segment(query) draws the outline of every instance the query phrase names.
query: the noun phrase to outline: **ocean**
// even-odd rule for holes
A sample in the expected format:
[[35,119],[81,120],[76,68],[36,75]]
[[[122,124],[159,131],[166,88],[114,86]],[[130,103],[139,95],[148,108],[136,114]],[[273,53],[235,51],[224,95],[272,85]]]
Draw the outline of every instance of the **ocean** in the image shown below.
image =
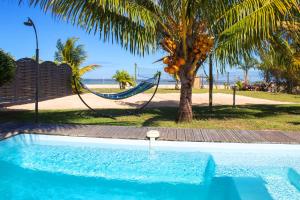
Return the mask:
[[[85,84],[96,85],[102,85],[119,84],[114,79],[110,78],[104,78],[92,79],[86,78],[82,80]],[[229,72],[229,84],[231,85],[235,83],[236,81],[243,80],[244,76],[242,71],[235,71],[233,72]],[[263,80],[263,77],[260,71],[256,70],[254,70],[249,72],[249,82],[252,83]],[[227,79],[228,77],[227,73],[223,73],[225,74],[218,74],[218,77],[215,73],[214,78],[214,83],[220,85],[224,85],[222,84],[227,83]],[[175,84],[175,80],[169,76],[165,74],[163,74],[160,83],[162,85],[171,85]],[[208,80],[205,74],[200,74],[197,76],[204,77],[203,81],[204,85],[208,84]],[[139,83],[143,80],[148,79],[146,78],[138,78],[137,82]]]

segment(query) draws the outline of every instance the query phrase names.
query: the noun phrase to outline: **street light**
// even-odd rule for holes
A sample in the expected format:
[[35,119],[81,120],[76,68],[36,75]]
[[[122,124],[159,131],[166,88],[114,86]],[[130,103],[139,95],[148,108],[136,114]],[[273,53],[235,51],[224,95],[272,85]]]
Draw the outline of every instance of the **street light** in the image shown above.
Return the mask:
[[35,33],[36,41],[36,70],[35,87],[35,122],[37,123],[39,122],[38,115],[38,111],[39,93],[39,53],[38,38],[36,29],[35,25],[32,20],[28,17],[28,20],[25,22],[24,23],[25,26],[29,26],[33,27]]

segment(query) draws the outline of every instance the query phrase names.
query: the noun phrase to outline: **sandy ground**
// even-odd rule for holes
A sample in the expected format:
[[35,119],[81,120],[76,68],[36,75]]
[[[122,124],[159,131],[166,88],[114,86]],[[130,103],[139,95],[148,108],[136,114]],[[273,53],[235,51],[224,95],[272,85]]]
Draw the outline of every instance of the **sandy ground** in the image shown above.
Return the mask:
[[[119,85],[117,84],[87,84],[86,86],[89,88],[97,89],[98,87],[98,89],[101,88],[107,89],[108,88],[119,88]],[[165,84],[161,84],[160,83],[159,88],[169,89],[173,89],[175,86],[174,84],[170,84],[166,85]]]
[[[104,89],[109,88],[119,88],[119,85],[117,84],[87,84],[86,86],[89,88],[95,89],[104,88]],[[161,84],[160,83],[159,88],[166,89],[172,89],[176,86],[173,84]],[[217,88],[220,89],[224,89],[224,85],[218,85]],[[208,89],[209,87],[209,85],[203,85],[203,88]],[[216,88],[215,84],[214,87],[215,88]]]
[[[130,98],[123,100],[118,101],[108,100],[98,97],[92,94],[83,94],[82,96],[85,101],[93,108],[133,108],[142,104],[149,100],[151,94],[140,94]],[[44,101],[39,103],[39,108],[42,110],[71,109],[87,109],[84,105],[80,100],[77,95],[70,96]],[[179,93],[170,93],[168,94],[156,94],[153,100],[149,105],[149,107],[177,107],[179,103]],[[283,102],[260,99],[236,95],[236,105],[257,104],[290,104],[287,102]],[[232,105],[232,101],[233,97],[229,94],[215,93],[217,94],[213,94],[213,99],[214,105]],[[200,106],[206,106],[208,103],[208,93],[203,94],[193,94],[193,104]],[[34,110],[34,104],[23,104],[25,105],[20,105],[8,107],[8,109],[17,109]]]

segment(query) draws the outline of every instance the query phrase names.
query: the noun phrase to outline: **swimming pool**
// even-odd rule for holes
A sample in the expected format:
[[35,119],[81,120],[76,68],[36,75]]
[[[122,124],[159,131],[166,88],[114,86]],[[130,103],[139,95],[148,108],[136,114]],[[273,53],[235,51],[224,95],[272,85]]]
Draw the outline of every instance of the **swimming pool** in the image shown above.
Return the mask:
[[168,142],[156,142],[149,151],[148,141],[99,139],[22,134],[0,142],[0,199],[22,200],[27,199],[145,199],[196,199],[237,200],[242,199],[267,200],[271,199],[286,200],[300,199],[300,145],[220,144],[202,143]]

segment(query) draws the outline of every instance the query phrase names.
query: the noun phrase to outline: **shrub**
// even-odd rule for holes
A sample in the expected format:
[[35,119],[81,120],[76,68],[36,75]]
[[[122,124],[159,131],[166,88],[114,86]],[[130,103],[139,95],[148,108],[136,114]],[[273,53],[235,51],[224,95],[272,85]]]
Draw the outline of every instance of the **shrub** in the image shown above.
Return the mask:
[[119,84],[120,89],[125,89],[125,88],[128,83],[131,87],[132,86],[135,84],[133,77],[131,77],[129,73],[127,71],[123,70],[119,71],[119,69],[114,76],[112,78],[116,80]]
[[14,60],[9,54],[4,52],[4,51],[0,49],[0,86],[1,86],[10,81],[14,76],[16,68],[16,64]]
[[234,84],[236,85],[238,90],[242,90],[243,88],[243,82],[239,80],[240,81],[238,81]]

